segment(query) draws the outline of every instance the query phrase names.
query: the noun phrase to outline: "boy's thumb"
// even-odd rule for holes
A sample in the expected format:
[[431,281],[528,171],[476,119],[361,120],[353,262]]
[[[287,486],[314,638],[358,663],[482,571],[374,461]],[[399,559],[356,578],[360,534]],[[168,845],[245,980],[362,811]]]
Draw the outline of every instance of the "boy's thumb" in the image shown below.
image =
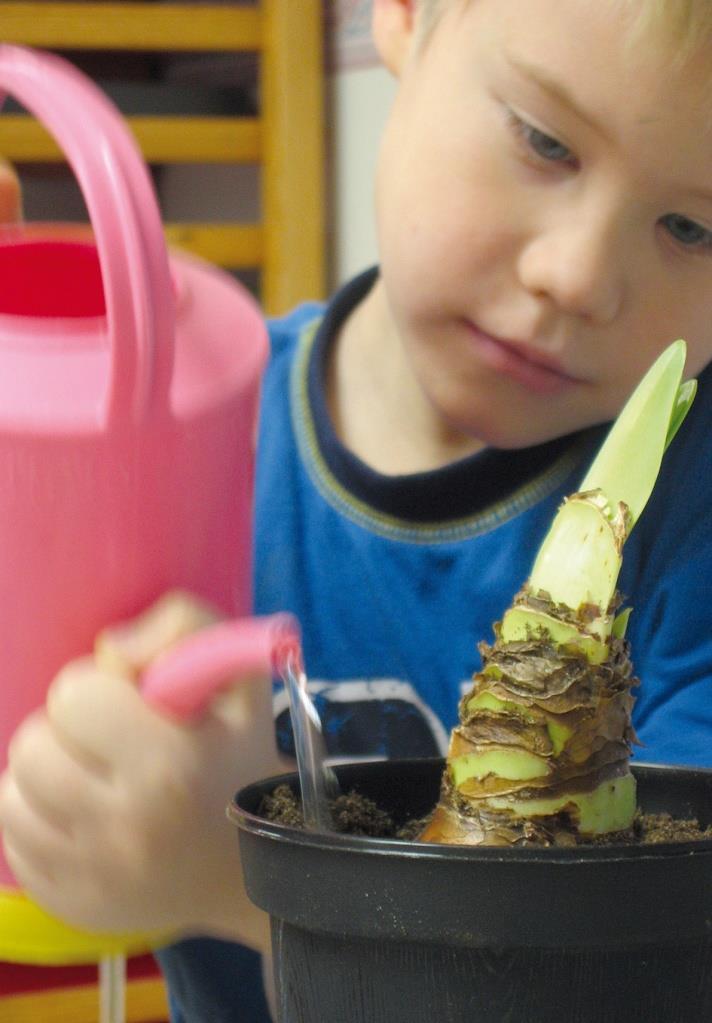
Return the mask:
[[218,621],[220,616],[208,603],[189,593],[182,591],[170,591],[137,617],[108,627],[100,632],[96,638],[94,652],[95,660],[100,669],[130,677],[136,682],[144,670],[160,655],[191,634]]

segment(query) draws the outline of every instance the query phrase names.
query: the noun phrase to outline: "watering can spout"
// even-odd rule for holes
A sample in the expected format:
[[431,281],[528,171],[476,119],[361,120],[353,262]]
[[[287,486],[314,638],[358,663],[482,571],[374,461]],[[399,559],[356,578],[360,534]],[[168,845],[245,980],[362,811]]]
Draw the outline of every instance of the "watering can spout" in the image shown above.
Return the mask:
[[145,700],[158,709],[181,721],[191,721],[206,711],[215,696],[231,686],[260,677],[281,677],[287,664],[300,665],[302,658],[299,625],[291,614],[281,613],[275,615],[231,620],[208,627],[184,640],[161,656],[143,675],[142,690]]

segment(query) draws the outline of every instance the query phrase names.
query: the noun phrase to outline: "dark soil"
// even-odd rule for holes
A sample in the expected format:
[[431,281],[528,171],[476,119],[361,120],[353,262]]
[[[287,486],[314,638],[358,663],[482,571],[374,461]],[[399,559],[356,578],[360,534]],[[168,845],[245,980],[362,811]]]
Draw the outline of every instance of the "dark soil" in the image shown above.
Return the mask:
[[[338,832],[369,837],[391,837],[403,838],[414,837],[415,831],[396,828],[392,817],[386,812],[382,810],[371,800],[353,791],[339,796],[330,802],[330,807],[334,830]],[[262,816],[273,822],[300,828],[305,826],[300,802],[288,784],[283,784],[276,787],[271,794],[264,798],[258,812]]]
[[[366,797],[353,791],[335,798],[330,805],[335,831],[355,835],[392,838],[407,840],[416,839],[428,819],[413,820],[398,828],[391,816]],[[606,836],[590,844],[616,843],[631,844],[653,844],[669,842],[687,842],[693,840],[712,839],[712,825],[704,828],[694,819],[676,819],[668,814],[646,814],[639,811],[630,830]],[[272,793],[264,798],[258,814],[273,822],[299,828],[304,826],[300,801],[288,785],[282,784],[274,789]]]

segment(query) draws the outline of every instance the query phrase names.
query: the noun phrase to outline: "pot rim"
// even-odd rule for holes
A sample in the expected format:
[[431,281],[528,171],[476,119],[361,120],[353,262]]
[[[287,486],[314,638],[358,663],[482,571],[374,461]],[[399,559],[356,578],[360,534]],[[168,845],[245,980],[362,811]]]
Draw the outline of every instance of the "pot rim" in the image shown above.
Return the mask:
[[[394,838],[377,838],[332,832],[322,833],[270,821],[251,810],[245,809],[242,803],[253,801],[258,790],[264,792],[286,783],[295,791],[299,792],[299,779],[296,770],[267,778],[241,788],[227,808],[227,818],[241,830],[273,841],[325,850],[340,850],[382,856],[418,857],[429,860],[481,860],[485,862],[568,864],[634,859],[638,861],[708,856],[712,857],[712,839],[633,845],[613,842],[603,845],[583,845],[572,847],[503,847],[457,846],[440,843],[424,843]],[[712,797],[712,768],[637,762],[630,766],[636,778],[676,776],[693,777],[709,786]],[[385,765],[401,765],[405,767],[444,764],[444,758],[411,758],[344,764],[334,768],[339,780],[355,770],[374,774]]]

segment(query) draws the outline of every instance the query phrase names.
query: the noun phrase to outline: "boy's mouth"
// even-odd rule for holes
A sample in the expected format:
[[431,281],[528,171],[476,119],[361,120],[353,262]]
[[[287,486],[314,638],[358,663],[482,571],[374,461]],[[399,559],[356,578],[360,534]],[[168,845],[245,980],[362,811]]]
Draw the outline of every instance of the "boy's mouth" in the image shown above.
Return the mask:
[[536,394],[549,395],[560,393],[582,381],[568,374],[558,360],[548,354],[534,350],[531,346],[500,339],[483,331],[474,323],[468,322],[470,337],[477,355],[487,367],[517,383],[525,389]]

